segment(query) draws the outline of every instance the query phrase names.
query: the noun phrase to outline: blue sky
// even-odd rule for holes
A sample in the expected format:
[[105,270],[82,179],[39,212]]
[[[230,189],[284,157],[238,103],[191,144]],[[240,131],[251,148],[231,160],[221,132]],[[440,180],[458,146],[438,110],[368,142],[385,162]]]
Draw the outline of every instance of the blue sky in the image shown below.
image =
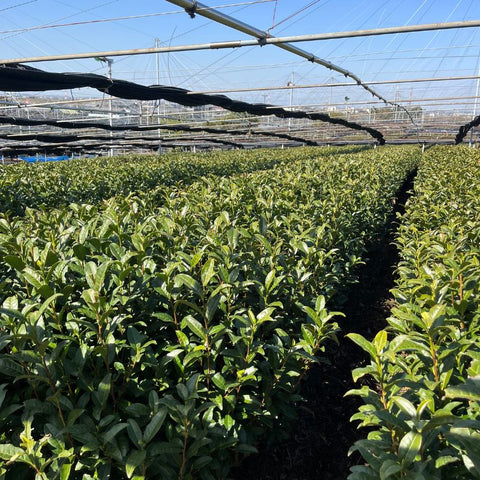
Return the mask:
[[[164,0],[81,0],[0,0],[0,55],[2,59],[69,53],[154,47],[156,37],[164,45],[177,45],[243,39],[247,36],[199,16],[192,19],[178,7]],[[210,6],[236,5],[219,10],[260,29],[269,29],[274,36],[295,35],[407,25],[480,19],[480,0],[279,0],[275,1],[223,0],[203,1]],[[366,81],[468,75],[475,75],[479,66],[480,28],[299,43],[299,47],[351,71]],[[293,79],[295,84],[314,84],[345,80],[339,75],[271,45],[230,50],[189,52],[159,55],[160,83],[202,91],[226,88],[245,88],[261,86],[285,85]],[[476,81],[378,86],[377,90],[390,98],[428,98],[474,94]],[[156,59],[154,55],[114,57],[113,76],[147,85],[156,83]],[[359,87],[294,90],[294,103],[308,104],[342,102],[347,95],[351,102],[367,100],[371,97]],[[105,65],[90,59],[30,64],[51,71],[66,71],[106,73]],[[280,104],[289,103],[289,91],[229,94],[236,98]],[[121,20],[117,17],[155,14],[151,17]]]

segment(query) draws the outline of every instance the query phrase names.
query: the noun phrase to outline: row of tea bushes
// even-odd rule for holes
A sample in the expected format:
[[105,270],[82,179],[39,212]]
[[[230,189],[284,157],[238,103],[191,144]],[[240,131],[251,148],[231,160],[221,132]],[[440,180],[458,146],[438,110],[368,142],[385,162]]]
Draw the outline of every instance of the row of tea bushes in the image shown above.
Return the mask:
[[205,154],[196,154],[170,153],[162,156],[154,155],[127,155],[110,158],[80,159],[68,161],[13,165],[0,168],[0,211],[15,214],[23,214],[26,207],[57,207],[71,203],[95,203],[116,195],[126,195],[133,192],[150,190],[162,185],[170,186],[178,182],[187,185],[199,178],[206,175],[228,176],[234,174],[251,172],[263,169],[270,169],[284,162],[289,162],[296,158],[307,160],[314,157],[332,155],[350,149],[316,148],[301,148],[288,150],[266,150],[217,152]]
[[27,209],[24,217],[0,217],[0,279],[2,298],[0,345],[0,476],[27,478],[32,471],[38,479],[175,478],[225,478],[234,457],[250,452],[269,434],[283,429],[294,414],[299,382],[313,362],[320,361],[325,343],[334,339],[338,328],[328,302],[337,298],[353,280],[367,241],[380,229],[391,211],[396,191],[417,162],[418,150],[388,149],[359,154],[286,163],[274,169],[229,177],[206,177],[185,188],[172,187],[110,200],[94,205],[73,204],[65,208],[45,210]]
[[401,257],[396,288],[392,290],[397,304],[388,320],[389,326],[377,334],[372,343],[355,334],[349,336],[370,354],[371,365],[353,371],[354,380],[369,375],[377,384],[376,390],[365,386],[351,393],[363,396],[365,404],[353,418],[369,429],[368,439],[357,442],[353,449],[360,452],[368,465],[353,468],[349,479],[463,479],[480,478],[480,155],[477,150],[460,147],[435,147],[423,155],[415,187],[415,194],[408,203],[406,211],[402,218],[397,241]]

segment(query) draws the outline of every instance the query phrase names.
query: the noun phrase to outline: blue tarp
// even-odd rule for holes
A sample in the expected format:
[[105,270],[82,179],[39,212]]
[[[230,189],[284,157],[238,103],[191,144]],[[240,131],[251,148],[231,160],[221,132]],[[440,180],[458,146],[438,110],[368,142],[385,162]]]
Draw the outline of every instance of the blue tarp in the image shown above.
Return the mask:
[[19,158],[30,163],[39,162],[60,161],[67,160],[71,157],[69,157],[65,155],[63,156],[52,157],[38,156],[33,157],[31,156],[19,156]]

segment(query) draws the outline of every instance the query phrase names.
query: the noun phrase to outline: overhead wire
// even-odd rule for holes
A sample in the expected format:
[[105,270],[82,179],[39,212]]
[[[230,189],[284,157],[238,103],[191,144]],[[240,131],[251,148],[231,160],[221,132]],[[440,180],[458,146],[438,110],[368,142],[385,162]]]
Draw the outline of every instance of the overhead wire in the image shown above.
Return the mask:
[[[65,17],[60,18],[59,20],[70,18],[77,15],[90,12],[96,9],[101,7],[110,5],[119,1],[120,0],[110,0],[94,7],[89,8],[80,10],[73,14]],[[66,35],[68,39],[74,38],[77,43],[82,43],[90,48],[94,48],[93,45],[86,41],[84,37],[80,38],[75,37],[73,34],[69,33],[68,35],[62,32],[61,35]],[[43,53],[47,53],[39,44],[37,39],[37,44],[29,38],[23,38],[23,41],[30,44]],[[17,33],[5,36],[0,39],[0,41],[19,36],[22,33]],[[46,45],[52,50],[56,50],[54,49],[57,48],[50,44],[42,37],[41,42]],[[65,69],[72,71],[75,71],[68,62],[66,66],[65,64]],[[77,60],[76,63],[81,66],[82,70],[84,67],[83,62]],[[12,23],[16,23],[11,20],[9,21]],[[33,36],[34,39],[38,37]],[[43,25],[49,25],[48,23]]]
[[[276,0],[257,0],[255,1],[236,3],[207,8],[207,10],[214,10],[222,8],[239,6],[240,8],[236,9],[233,13],[239,12],[252,5],[273,2]],[[169,39],[168,45],[171,45],[172,40],[182,37],[194,31],[196,31],[208,26],[210,22],[205,22],[199,26],[180,33],[176,35],[172,34]],[[234,51],[231,51],[219,59],[216,60],[205,67],[200,67],[200,72],[206,71],[234,53]],[[176,61],[180,63],[179,56],[169,52],[167,55],[167,70],[171,84],[172,84],[170,72],[171,72],[170,65],[171,56],[175,62]],[[193,81],[190,67],[186,67],[189,73],[188,78],[176,85],[180,86],[185,84],[187,80]],[[215,70],[211,70],[210,73],[217,73],[220,67],[223,71],[224,65],[223,65]],[[187,57],[189,61],[196,64],[190,57]],[[167,45],[167,42],[160,42],[161,45]],[[182,13],[185,11],[182,10],[175,13]],[[127,57],[123,58],[118,61],[126,60]],[[222,83],[226,82],[221,79]]]
[[[119,0],[111,0],[109,1],[93,7],[82,10],[79,12],[61,18],[55,21],[60,21],[68,19],[78,15],[82,13],[86,13],[95,10],[104,6],[110,5],[117,2]],[[20,32],[14,33],[5,37],[0,38],[0,40],[4,40],[18,35],[24,31]],[[52,22],[50,22],[46,24],[43,24],[43,26],[47,26],[52,24]]]
[[321,5],[317,6],[317,7],[312,9],[306,14],[289,23],[287,27],[286,25],[285,28],[278,31],[278,33],[280,33],[290,27],[296,24],[304,19],[309,15],[310,15],[315,12],[322,7],[326,5],[332,1],[333,0],[325,0],[325,2]]
[[[218,72],[220,68],[223,70],[227,64],[219,65],[224,59],[232,56],[236,51],[232,50],[231,51],[221,57],[221,58],[217,59],[208,65],[204,67],[202,67],[199,73],[201,73],[208,70],[210,74]],[[190,32],[204,27],[210,25],[210,22],[205,22],[199,27],[188,31],[189,34]],[[187,79],[177,85],[179,86],[184,85],[186,82],[188,80],[192,81],[193,79],[191,75]],[[240,52],[238,56],[234,57],[237,59],[244,55],[250,52]],[[245,7],[237,9],[232,13],[236,13],[243,10]],[[218,65],[220,66],[215,70],[211,70],[214,65]],[[172,39],[179,38],[178,34],[177,36],[170,38],[170,43]],[[253,48],[248,48],[245,50],[249,51],[253,50]],[[202,11],[202,7],[197,10]],[[212,7],[208,7],[206,10],[210,9]],[[232,62],[235,59],[231,59]],[[276,0],[269,0],[274,1]]]
[[[420,59],[423,59],[423,56],[425,49],[430,47],[430,46],[435,40],[438,36],[440,31],[436,31],[432,36],[425,46],[422,49],[417,57]],[[464,0],[458,0],[457,4],[456,4],[451,12],[450,12],[445,21],[448,21],[452,16]],[[403,64],[404,68],[405,64]]]
[[[203,67],[201,67],[200,71],[195,74],[195,76],[199,75],[205,71],[209,71],[209,74],[217,72],[220,68],[224,69],[225,65],[223,65],[215,70],[211,70],[212,67],[220,63],[224,59],[229,57],[235,53],[233,50],[222,56],[220,59],[217,59],[208,65]],[[172,35],[169,40],[169,45],[173,39],[179,38],[193,31],[198,30],[204,27],[209,25],[209,22],[205,22],[199,26],[194,28],[175,36]],[[244,8],[240,8],[233,13],[243,10],[247,6],[258,3],[267,3],[272,2],[277,0],[265,0],[263,1],[249,2],[241,4]],[[181,82],[176,85],[181,86],[185,84],[188,80],[193,81],[194,79],[191,74],[191,70],[189,70],[188,78]],[[170,70],[169,66],[166,67],[169,73],[170,82],[171,84]],[[171,53],[167,53],[167,59],[171,58],[170,57]],[[209,7],[205,10],[214,9],[214,7]],[[184,13],[183,9],[180,13]],[[242,53],[238,56],[242,56],[243,52]],[[199,10],[203,10],[200,7]]]
[[[474,40],[479,31],[472,31],[469,39],[468,44],[474,44]],[[464,16],[465,19],[472,6],[475,0],[471,0],[471,2]],[[468,48],[462,46],[464,54],[468,51]],[[459,68],[460,64],[460,60],[458,60],[457,63],[456,68]]]
[[282,20],[276,23],[272,23],[272,27],[265,31],[269,32],[275,28],[283,23],[284,23],[293,18],[299,14],[313,6],[321,1],[322,0],[312,0],[311,2],[293,13],[288,16]]
[[[362,28],[369,23],[369,22],[377,12],[379,10],[387,6],[391,0],[386,0],[378,7],[376,7],[374,12],[367,17],[364,21],[360,23],[360,28]],[[354,55],[368,40],[368,38],[363,38],[357,45],[353,50],[349,48],[348,56],[344,59],[352,62],[350,55]],[[326,56],[331,59],[335,58],[333,54],[345,45],[348,39],[344,39],[339,42],[336,42],[336,46],[331,50],[329,52]],[[359,4],[360,12],[357,16],[357,20],[363,14],[364,10],[362,7],[363,4]],[[390,9],[390,14],[386,16],[387,20],[393,13],[394,9]],[[315,67],[312,67],[304,77],[314,70]],[[358,25],[355,21],[351,21],[349,25]],[[362,77],[365,72],[365,67],[362,70]],[[377,22],[378,27],[379,22]]]
[[[221,65],[222,73],[233,73],[239,71],[244,72],[260,70],[285,69],[286,68],[291,69],[305,64],[302,62],[281,62],[279,63],[264,63],[260,65],[245,64],[225,65]],[[348,59],[352,62],[365,62],[364,57],[374,56],[367,62],[382,61],[386,59],[377,57],[382,54],[388,55],[390,52],[372,51],[374,52],[366,52],[362,54],[353,54],[350,56],[345,56],[331,57],[334,61]],[[199,77],[209,75],[208,71],[204,73],[205,67],[199,67],[198,70],[191,67],[182,68],[178,67],[176,69],[177,75],[168,75],[172,85],[174,83],[174,79],[195,76]],[[480,48],[480,45],[476,44],[472,41],[467,45],[463,45],[448,47],[439,47],[427,49],[429,51],[453,50],[462,48],[466,50]],[[445,55],[446,58],[477,58],[478,55],[462,55]],[[117,74],[133,74],[134,70],[120,70],[116,69]],[[136,80],[150,80],[151,75],[139,76],[137,73]],[[418,51],[411,49],[400,50],[399,53],[409,53]],[[414,60],[416,57],[412,56],[406,56],[397,58]],[[302,75],[298,78],[306,78],[306,75]],[[472,40],[477,32],[475,31],[472,36]],[[405,70],[402,72],[410,72],[410,70]]]
[[[378,68],[377,73],[374,77],[374,79],[377,79],[379,75],[384,73],[386,69],[387,64],[392,61],[394,57],[398,52],[400,48],[406,40],[406,36],[400,39],[400,40],[396,48],[392,53],[389,59],[385,60],[384,64]],[[411,24],[410,23],[424,7],[428,0],[424,0],[417,8],[414,12],[407,20],[405,23],[405,25]],[[396,40],[398,38],[398,34],[394,34],[388,42],[385,48],[389,48]],[[420,17],[417,21],[421,21],[431,8],[433,4],[432,2],[423,12]],[[400,69],[397,71],[405,71]]]
[[277,8],[278,4],[278,0],[275,0],[274,8],[273,11],[272,22],[272,26],[266,31],[269,31],[274,28],[276,15]]
[[[325,55],[324,56],[328,58],[334,58],[333,54],[343,46],[347,41],[347,39],[344,39],[339,42],[336,42],[336,46]],[[373,14],[372,14],[360,24],[360,26],[354,28],[362,28],[372,18]],[[312,66],[304,76],[309,75],[317,67]],[[381,9],[386,5],[392,0],[385,0],[383,4],[379,8]],[[349,28],[348,26],[354,24],[354,22],[350,22],[350,24],[347,24],[347,27],[342,28]],[[358,45],[354,51],[349,51],[349,55],[358,49]],[[363,14],[363,9],[360,8],[360,4],[356,7],[361,9],[360,10]],[[361,44],[366,41],[366,39],[362,39]],[[360,18],[360,14],[356,17],[356,18]],[[375,14],[377,10],[376,8],[374,14]],[[350,58],[349,56],[345,58]]]
[[[426,59],[424,53],[428,50],[434,39],[438,37],[439,31],[437,31],[427,44],[423,48],[419,56],[418,54],[415,59],[409,58],[407,60],[415,60],[419,58]],[[403,38],[394,53],[390,57],[386,62],[394,60],[397,61],[407,58],[398,57],[397,53],[398,53],[400,47],[407,38]],[[409,18],[406,24],[409,24],[426,4],[427,0],[424,0],[422,3]],[[461,4],[462,0],[460,0],[450,13],[445,21],[448,21]],[[436,76],[439,71],[440,67],[446,56],[444,55],[441,59],[434,72],[433,76]],[[398,70],[407,73],[406,64],[403,64]],[[387,47],[391,45],[394,42],[398,35],[396,35],[388,42]],[[432,3],[423,13],[421,18],[418,20],[419,22],[432,6]],[[386,63],[377,71],[385,73],[386,67]],[[438,57],[431,57],[431,59],[438,59]],[[449,43],[451,48],[453,40]],[[374,78],[378,78],[377,74]],[[455,31],[455,36],[458,34]],[[376,58],[371,60],[377,60]]]
[[[440,69],[444,62],[446,58],[453,58],[451,57],[442,56],[436,68],[435,73]],[[457,31],[453,32],[452,37],[449,43],[450,47],[454,41],[455,41],[459,34],[459,33],[460,32]],[[472,1],[467,9],[465,9],[465,13],[463,17],[464,18],[466,17],[470,8],[472,4]],[[456,66],[458,69],[459,67],[459,59],[457,59]],[[475,35],[476,31],[472,31],[472,35]],[[462,0],[460,0],[458,6],[462,3]],[[469,56],[464,55],[464,58],[467,58]]]
[[[68,27],[84,25],[89,25],[99,23],[115,22],[127,20],[141,19],[178,14],[183,12],[183,10],[178,10],[174,11],[164,12],[115,17],[103,19],[98,19],[56,24],[47,24],[30,27],[6,30],[0,31],[0,34],[17,33],[25,33],[37,30]],[[250,5],[262,3],[267,3],[277,1],[275,0],[254,0],[254,1],[234,3],[210,7],[212,9],[217,9],[228,8],[245,5]],[[19,6],[38,1],[39,0],[33,0],[17,5]],[[8,9],[0,9],[0,12]]]
[[7,7],[0,9],[0,13],[1,12],[16,8],[33,3],[37,2],[39,0],[30,0],[8,7]]
[[[418,59],[422,61],[426,59],[425,54],[427,50],[438,37],[439,32],[434,32],[434,33],[429,40],[426,45],[422,48],[420,52],[417,56]],[[463,0],[459,0],[447,16],[445,21],[449,20],[460,6]],[[437,64],[433,72],[433,76],[436,76],[441,70],[440,68],[443,62],[443,55],[440,59],[436,58],[435,60],[441,60]],[[405,62],[400,68],[404,68],[407,66]],[[449,45],[451,47],[451,41]],[[448,72],[451,69],[447,69]],[[453,33],[456,35],[456,32]],[[434,60],[433,58],[430,60]]]

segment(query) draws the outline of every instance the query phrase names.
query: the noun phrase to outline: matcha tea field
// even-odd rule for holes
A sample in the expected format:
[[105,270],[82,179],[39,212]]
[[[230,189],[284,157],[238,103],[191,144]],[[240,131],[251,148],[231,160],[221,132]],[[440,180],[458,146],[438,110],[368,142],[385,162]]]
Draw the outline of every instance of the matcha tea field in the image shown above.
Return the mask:
[[[480,479],[480,152],[468,147],[376,147],[307,147],[279,150],[243,150],[195,154],[131,155],[0,167],[0,478],[8,480],[175,479],[229,479],[246,462],[262,463],[278,437],[288,438],[301,411],[309,408],[304,387],[315,375],[322,412],[319,418],[359,432],[359,439],[344,447],[352,454],[333,459],[346,469],[349,480]],[[370,324],[369,334],[352,326],[348,305],[365,281],[359,273],[370,261],[372,249],[390,234],[398,252],[391,297],[384,319],[367,310],[354,320]],[[359,360],[348,366],[349,383],[342,395],[346,403],[354,398],[359,406],[350,418],[337,420],[336,413],[343,405],[329,395],[329,386],[318,373],[335,367],[331,354],[346,345],[357,352]],[[316,478],[335,478],[335,472],[321,472]]]

